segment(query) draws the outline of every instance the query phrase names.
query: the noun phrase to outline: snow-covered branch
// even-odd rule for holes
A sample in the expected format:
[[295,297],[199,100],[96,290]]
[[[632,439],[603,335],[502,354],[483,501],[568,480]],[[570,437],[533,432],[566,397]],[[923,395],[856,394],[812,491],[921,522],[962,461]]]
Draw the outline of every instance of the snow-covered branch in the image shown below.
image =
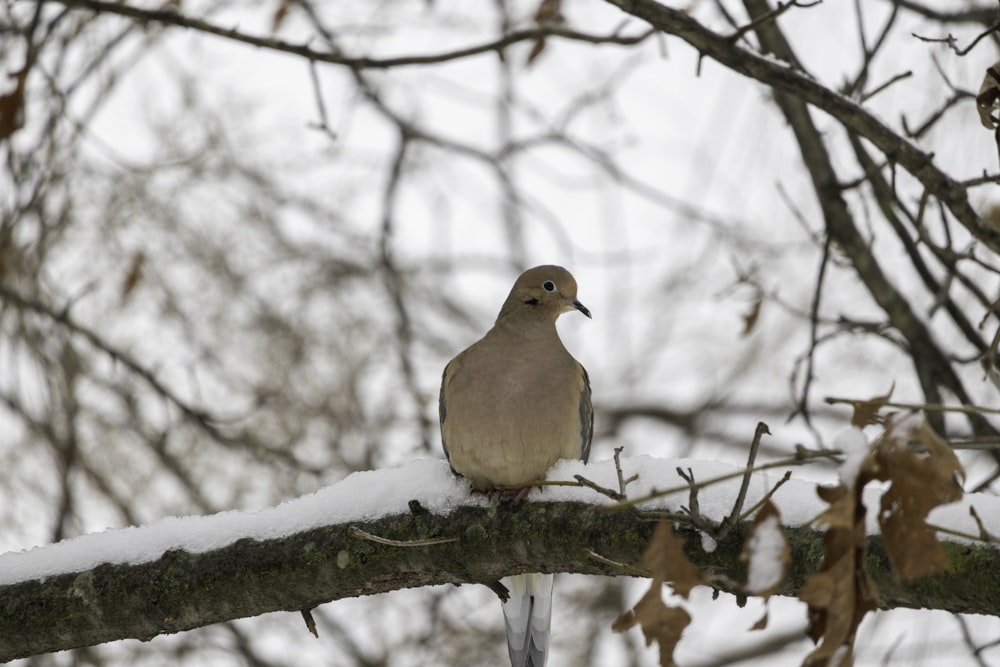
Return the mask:
[[[0,661],[126,638],[147,639],[227,620],[277,611],[307,610],[333,600],[428,585],[496,582],[502,575],[530,571],[620,575],[639,567],[657,518],[670,511],[689,558],[705,572],[713,588],[741,594],[747,566],[740,558],[748,523],[741,524],[717,544],[705,539],[678,507],[689,499],[688,490],[663,499],[654,511],[607,511],[610,500],[590,487],[555,486],[536,493],[523,505],[496,504],[470,494],[442,460],[423,460],[395,469],[358,473],[315,494],[255,513],[230,512],[206,517],[169,518],[148,526],[89,535],[30,551],[0,555]],[[881,537],[869,537],[869,571],[879,590],[882,607],[924,607],[1000,615],[1000,600],[994,575],[1000,559],[991,545],[946,544],[954,571],[904,586],[892,574]],[[812,484],[792,479],[771,496],[783,515],[791,562],[777,595],[793,595],[824,558],[823,533],[803,524],[823,507]],[[675,485],[677,468],[691,470],[697,484],[732,474],[731,479],[698,487],[699,510],[708,522],[724,517],[740,483],[739,469],[718,463],[638,457],[621,461],[625,475],[641,474],[634,490],[637,496]],[[587,465],[566,461],[553,471],[551,479],[570,480],[579,473],[598,486],[615,489],[618,472],[611,461]],[[935,522],[974,532],[967,501],[934,515]],[[754,475],[747,502],[754,503],[773,485],[763,473]],[[983,516],[1000,517],[996,498],[974,498]]]

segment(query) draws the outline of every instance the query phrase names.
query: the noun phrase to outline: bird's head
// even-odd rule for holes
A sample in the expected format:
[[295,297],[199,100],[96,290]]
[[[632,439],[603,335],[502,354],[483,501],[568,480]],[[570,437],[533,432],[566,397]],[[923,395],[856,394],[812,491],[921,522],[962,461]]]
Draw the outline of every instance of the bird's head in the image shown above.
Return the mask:
[[529,312],[550,318],[554,321],[561,313],[573,310],[578,310],[589,318],[592,314],[577,298],[577,284],[572,274],[563,267],[552,265],[544,265],[529,269],[518,277],[500,312],[499,319],[509,314]]

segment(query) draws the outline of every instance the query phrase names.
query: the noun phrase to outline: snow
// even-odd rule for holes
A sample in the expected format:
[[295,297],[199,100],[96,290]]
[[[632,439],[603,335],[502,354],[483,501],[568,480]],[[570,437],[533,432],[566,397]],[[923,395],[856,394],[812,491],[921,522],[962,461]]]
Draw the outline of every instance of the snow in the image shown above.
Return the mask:
[[831,448],[842,451],[846,458],[839,470],[840,481],[848,488],[853,488],[858,476],[860,466],[867,456],[870,449],[868,439],[861,429],[852,426],[836,436]]
[[144,526],[110,530],[86,535],[31,550],[0,555],[0,585],[64,573],[88,570],[103,563],[142,563],[159,559],[167,550],[178,549],[199,553],[221,548],[241,539],[268,540],[330,524],[369,520],[382,516],[409,512],[408,501],[416,499],[431,512],[444,514],[461,505],[486,504],[482,496],[469,496],[468,487],[451,474],[447,462],[435,459],[422,459],[398,468],[359,472],[319,491],[257,512],[230,511],[206,516],[168,517]]
[[[196,553],[219,549],[241,539],[270,540],[326,525],[365,520],[409,512],[409,502],[415,499],[431,513],[446,514],[461,506],[486,506],[490,501],[483,496],[470,494],[468,484],[453,474],[445,460],[421,459],[396,468],[359,472],[319,491],[257,512],[230,511],[208,516],[170,517],[145,525],[90,534],[30,550],[0,554],[0,585],[88,570],[104,563],[121,564],[151,562],[174,548]],[[689,502],[689,489],[676,469],[691,470],[699,484],[728,474],[731,478],[699,489],[698,498],[701,513],[709,519],[720,520],[729,514],[741,483],[740,468],[723,463],[690,459],[664,459],[641,456],[621,460],[624,478],[638,473],[640,479],[626,487],[629,498],[640,498],[655,490],[673,490],[672,494],[641,504],[642,508],[678,509]],[[814,484],[792,478],[771,497],[781,514],[781,524],[793,526],[811,522],[825,507],[816,494]],[[972,534],[979,532],[969,513],[969,504],[975,504],[989,531],[1000,535],[1000,498],[976,495],[931,513],[930,521]],[[612,459],[588,464],[578,461],[561,461],[549,472],[548,479],[572,481],[577,474],[609,489],[618,491],[618,474]],[[548,486],[530,493],[529,502],[570,501],[599,504],[615,502],[589,487]],[[744,507],[751,507],[781,479],[779,474],[755,473]],[[865,504],[874,509],[883,488],[870,485],[865,491]],[[876,511],[869,511],[869,532],[877,531]]]
[[774,589],[781,581],[784,575],[786,543],[778,515],[770,515],[758,524],[751,536],[747,550],[749,557],[746,590],[752,594],[758,594]]

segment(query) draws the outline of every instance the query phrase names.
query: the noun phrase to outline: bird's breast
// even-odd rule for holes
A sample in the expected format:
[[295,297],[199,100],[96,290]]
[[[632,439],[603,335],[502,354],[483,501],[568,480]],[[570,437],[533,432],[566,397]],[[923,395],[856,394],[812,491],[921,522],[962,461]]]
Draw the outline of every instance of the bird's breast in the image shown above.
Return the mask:
[[[525,358],[513,357],[499,368],[473,362],[464,365],[448,389],[447,416],[442,427],[452,465],[457,472],[471,479],[477,488],[485,489],[501,486],[525,484],[542,479],[549,468],[560,458],[579,458],[581,449],[579,406],[581,384],[575,379],[576,365],[569,356],[570,364],[551,366]],[[563,378],[552,376],[563,373]]]

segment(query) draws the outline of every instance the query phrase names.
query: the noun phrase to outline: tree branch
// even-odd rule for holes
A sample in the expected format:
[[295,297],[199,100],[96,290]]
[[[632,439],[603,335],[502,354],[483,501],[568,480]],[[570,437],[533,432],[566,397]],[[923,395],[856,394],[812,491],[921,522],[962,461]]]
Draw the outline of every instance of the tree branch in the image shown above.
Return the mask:
[[194,30],[257,47],[300,56],[311,61],[342,65],[355,69],[386,69],[405,66],[436,64],[500,50],[516,43],[541,39],[549,36],[597,44],[635,45],[647,39],[655,31],[649,30],[638,35],[627,36],[616,33],[608,35],[593,35],[550,24],[513,32],[486,43],[435,54],[381,58],[371,57],[352,57],[336,51],[318,51],[307,46],[272,37],[252,35],[233,28],[227,28],[168,9],[149,9],[126,4],[101,0],[55,0],[68,7],[88,9],[98,13],[120,15],[144,23],[156,23]]
[[896,7],[900,7],[928,19],[943,23],[975,23],[986,24],[991,23],[996,19],[997,9],[992,3],[981,6],[971,6],[950,11],[942,11],[930,4],[926,5],[910,0],[886,0]]
[[[423,512],[323,527],[268,541],[243,539],[221,549],[194,554],[172,549],[156,561],[140,564],[106,564],[82,573],[59,575],[0,587],[0,661],[127,638],[149,639],[218,622],[276,611],[300,611],[334,600],[427,585],[475,583],[491,584],[504,575],[532,571],[626,575],[610,562],[638,569],[654,524],[636,512],[611,512],[591,504],[529,502],[521,506],[462,507],[445,516]],[[891,573],[881,537],[871,537],[868,556],[871,575],[879,586],[881,607],[929,607],[959,612],[1000,615],[1000,584],[993,575],[1000,566],[1000,555],[989,545],[945,544],[955,572],[904,585]],[[705,553],[694,529],[682,528],[688,556],[724,588],[745,579],[745,564],[740,561],[745,522],[711,553]],[[806,527],[786,528],[793,564],[777,594],[792,595],[819,565],[824,553],[822,534]],[[458,541],[403,548],[352,536],[356,528],[385,540],[408,541],[457,536]]]
[[901,165],[917,179],[929,193],[937,197],[972,235],[995,252],[1000,252],[1000,230],[981,218],[970,206],[964,185],[950,177],[933,164],[933,155],[924,152],[894,131],[856,102],[828,88],[806,74],[776,60],[750,51],[733,42],[726,36],[713,32],[682,11],[665,6],[653,0],[606,0],[624,11],[647,22],[659,30],[679,37],[699,51],[734,71],[796,97],[828,113],[849,129],[868,139],[890,159]]

